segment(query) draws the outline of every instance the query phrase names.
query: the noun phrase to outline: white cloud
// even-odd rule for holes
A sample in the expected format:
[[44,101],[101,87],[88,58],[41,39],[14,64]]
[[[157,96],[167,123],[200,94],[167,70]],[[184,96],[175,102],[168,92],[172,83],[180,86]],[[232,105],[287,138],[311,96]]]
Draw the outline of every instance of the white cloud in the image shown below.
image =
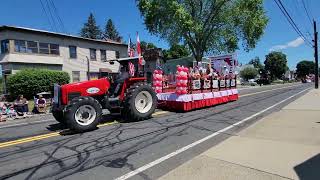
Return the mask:
[[276,45],[272,47],[271,47],[269,51],[284,50],[284,49],[297,47],[303,44],[304,42],[303,38],[299,37],[298,38],[285,44],[286,45]]

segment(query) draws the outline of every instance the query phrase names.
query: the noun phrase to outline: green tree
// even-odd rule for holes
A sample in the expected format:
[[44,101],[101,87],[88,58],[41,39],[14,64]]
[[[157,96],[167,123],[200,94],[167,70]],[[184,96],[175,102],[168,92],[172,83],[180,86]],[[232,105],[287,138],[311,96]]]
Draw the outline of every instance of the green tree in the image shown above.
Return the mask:
[[267,56],[266,54],[266,59],[264,62],[265,66],[265,70],[270,73],[271,79],[273,80],[277,79],[275,78],[281,79],[287,70],[288,68],[287,63],[287,59],[285,54],[281,52],[270,52]]
[[96,23],[95,17],[94,17],[92,13],[90,13],[90,14],[87,21],[82,28],[80,32],[80,36],[85,38],[96,39],[101,39],[101,32],[100,28]]
[[170,42],[170,44],[178,43],[187,44],[190,50],[197,61],[201,61],[205,53],[233,52],[237,49],[240,41],[242,42],[244,47],[248,51],[254,47],[262,35],[267,24],[268,19],[263,8],[263,0],[179,0],[138,0],[138,7],[144,19],[145,25],[150,33],[159,35]]
[[245,67],[244,69],[240,71],[240,76],[247,81],[247,80],[252,79],[254,79],[258,74],[258,72],[256,68],[250,67]]
[[255,57],[255,58],[250,60],[248,64],[252,64],[256,69],[261,70],[264,68],[264,67],[259,58],[260,57]]
[[302,60],[304,61],[300,61],[297,65],[296,68],[296,72],[298,77],[305,77],[306,75],[313,74],[315,69],[315,63],[312,61]]
[[190,52],[189,51],[184,45],[174,44],[169,48],[171,49],[165,50],[163,51],[163,55],[165,60],[172,59],[176,59],[188,56],[190,55]]
[[141,49],[142,53],[142,54],[148,49],[153,49],[158,47],[152,43],[144,41],[141,41],[140,44]]
[[107,23],[106,24],[104,32],[103,37],[109,39],[119,42],[123,41],[122,40],[122,38],[119,34],[119,33],[116,28],[111,19],[108,19]]

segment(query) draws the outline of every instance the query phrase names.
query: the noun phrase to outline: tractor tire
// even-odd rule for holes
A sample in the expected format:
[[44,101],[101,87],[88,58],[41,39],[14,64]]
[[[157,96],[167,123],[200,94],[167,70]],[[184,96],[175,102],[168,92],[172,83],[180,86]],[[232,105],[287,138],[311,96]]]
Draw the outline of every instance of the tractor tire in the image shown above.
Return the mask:
[[129,88],[126,93],[122,111],[121,112],[121,113],[125,120],[130,121],[139,121],[151,118],[152,115],[155,111],[157,104],[157,98],[155,93],[151,86],[146,83],[143,83],[139,82],[141,83],[136,83]]
[[55,110],[53,110],[52,113],[53,116],[56,120],[57,121],[62,124],[65,124],[64,115],[63,111]]
[[65,121],[70,130],[77,132],[83,132],[90,131],[96,129],[102,115],[102,108],[100,103],[95,99],[91,97],[77,97],[72,100],[66,108],[65,111]]

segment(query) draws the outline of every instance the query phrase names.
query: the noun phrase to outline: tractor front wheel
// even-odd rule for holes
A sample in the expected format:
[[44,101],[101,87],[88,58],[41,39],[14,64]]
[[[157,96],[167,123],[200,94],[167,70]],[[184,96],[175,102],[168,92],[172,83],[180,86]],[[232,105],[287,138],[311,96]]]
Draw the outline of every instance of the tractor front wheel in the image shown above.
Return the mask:
[[145,83],[136,83],[129,88],[126,94],[124,105],[122,112],[123,117],[127,120],[134,121],[138,121],[150,118],[151,116],[154,112],[156,108],[157,104],[157,98],[155,93],[151,86]]
[[64,124],[65,123],[64,118],[64,116],[63,111],[56,110],[52,110],[52,114],[55,119],[62,124]]
[[66,122],[69,128],[74,131],[77,132],[83,132],[92,130],[96,129],[97,126],[101,118],[102,113],[102,109],[100,103],[95,99],[91,97],[79,97],[73,99],[66,108],[65,112],[65,116]]

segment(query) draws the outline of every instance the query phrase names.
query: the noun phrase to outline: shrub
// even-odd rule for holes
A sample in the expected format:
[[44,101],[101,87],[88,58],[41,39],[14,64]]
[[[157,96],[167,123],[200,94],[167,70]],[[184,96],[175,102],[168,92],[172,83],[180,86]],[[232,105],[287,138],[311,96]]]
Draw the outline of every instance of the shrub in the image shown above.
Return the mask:
[[43,92],[49,92],[53,90],[53,84],[55,83],[60,84],[60,85],[69,83],[70,78],[68,73],[60,71],[55,71],[43,69],[26,69],[20,71],[15,74],[10,76],[7,83],[7,88],[9,92],[11,97],[16,97],[20,94],[23,94],[26,98],[30,99],[31,98],[38,93]]

